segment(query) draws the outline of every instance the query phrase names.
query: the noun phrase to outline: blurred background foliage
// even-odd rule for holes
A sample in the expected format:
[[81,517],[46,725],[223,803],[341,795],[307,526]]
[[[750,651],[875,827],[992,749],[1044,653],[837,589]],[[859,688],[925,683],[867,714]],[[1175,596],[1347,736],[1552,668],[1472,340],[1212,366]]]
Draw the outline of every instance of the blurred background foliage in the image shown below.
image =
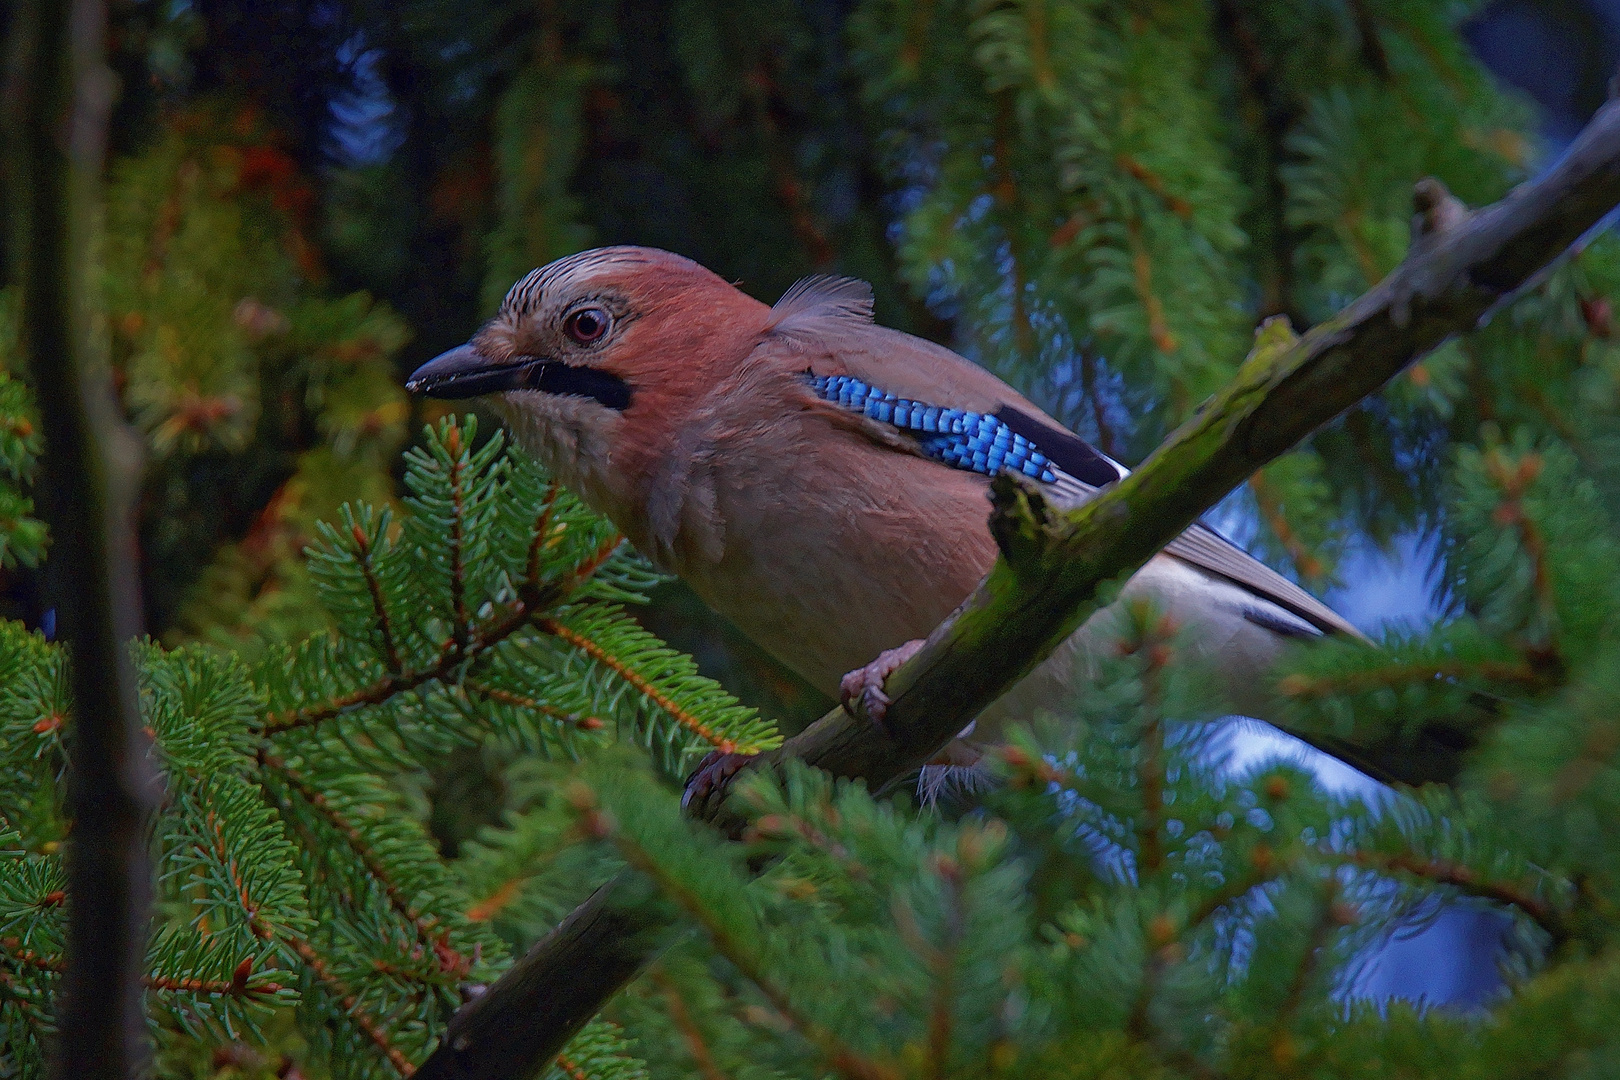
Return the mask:
[[[112,62],[120,75],[102,273],[119,389],[151,452],[140,509],[147,627],[165,644],[226,643],[251,659],[326,626],[303,549],[344,501],[398,502],[402,448],[441,407],[403,394],[402,375],[470,333],[525,270],[591,244],[646,243],[689,255],[769,302],[807,272],[847,273],[873,282],[880,321],[947,343],[988,366],[1127,464],[1136,461],[1235,369],[1260,318],[1283,313],[1301,330],[1334,312],[1394,267],[1407,248],[1413,181],[1434,174],[1471,205],[1489,202],[1532,173],[1602,99],[1617,36],[1607,7],[1571,2],[1440,3],[1429,0],[935,0],[538,0],[470,5],[431,0],[124,0],[113,5]],[[1224,506],[1220,520],[1263,557],[1319,590],[1338,584],[1349,548],[1435,534],[1453,452],[1525,432],[1567,448],[1611,506],[1620,493],[1613,461],[1617,351],[1610,294],[1620,283],[1620,247],[1605,238],[1477,335],[1446,347],[1254,478]],[[664,583],[638,617],[740,696],[794,729],[828,704],[713,617],[678,583]],[[0,613],[49,630],[47,541],[27,502],[36,438],[15,383],[0,372]],[[462,748],[422,782],[419,803],[446,855],[529,794],[494,755]],[[0,367],[11,365],[9,295],[0,290]]]

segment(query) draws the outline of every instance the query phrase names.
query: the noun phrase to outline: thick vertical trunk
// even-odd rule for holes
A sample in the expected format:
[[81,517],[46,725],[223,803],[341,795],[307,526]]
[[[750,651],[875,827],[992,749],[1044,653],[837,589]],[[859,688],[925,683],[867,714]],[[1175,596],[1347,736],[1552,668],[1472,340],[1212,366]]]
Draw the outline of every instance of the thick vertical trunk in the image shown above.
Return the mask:
[[81,1080],[134,1076],[145,1054],[140,982],[147,938],[150,887],[144,822],[151,774],[139,733],[138,692],[128,642],[141,631],[132,508],[140,462],[139,443],[123,424],[115,401],[109,367],[97,333],[94,265],[108,116],[116,85],[104,62],[106,12],[103,0],[37,0],[15,7],[11,77],[5,92],[15,278],[21,285],[21,335],[38,401],[46,447],[39,493],[51,531],[50,574],[60,630],[71,651],[73,704],[68,735],[70,813],[67,967],[58,1004],[54,1075]]

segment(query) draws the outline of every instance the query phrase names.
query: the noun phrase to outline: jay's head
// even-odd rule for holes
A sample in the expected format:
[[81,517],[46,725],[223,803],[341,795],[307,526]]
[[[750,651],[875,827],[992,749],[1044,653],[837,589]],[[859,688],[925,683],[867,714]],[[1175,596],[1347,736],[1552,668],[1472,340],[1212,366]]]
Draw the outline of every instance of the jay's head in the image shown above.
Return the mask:
[[663,433],[700,400],[703,392],[744,359],[769,319],[769,309],[693,261],[658,249],[610,246],[569,256],[529,273],[512,287],[497,314],[466,343],[424,364],[407,380],[409,390],[441,398],[489,397],[520,441],[566,479],[600,490],[610,457],[620,475],[651,454]]
[[695,262],[662,250],[635,247],[612,247],[580,252],[533,271],[513,285],[497,313],[467,344],[448,351],[416,369],[406,384],[409,390],[451,400],[498,394],[533,394],[580,399],[607,413],[637,412],[642,398],[660,399],[703,377],[705,364],[728,344],[753,336],[767,309]]

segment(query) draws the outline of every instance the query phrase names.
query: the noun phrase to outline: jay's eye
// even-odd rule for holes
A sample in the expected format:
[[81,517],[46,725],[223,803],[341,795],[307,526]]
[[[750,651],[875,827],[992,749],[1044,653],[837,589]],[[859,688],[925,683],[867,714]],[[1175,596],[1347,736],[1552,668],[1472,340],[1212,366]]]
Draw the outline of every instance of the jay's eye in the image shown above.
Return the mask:
[[610,320],[608,314],[600,308],[587,308],[570,314],[564,322],[564,331],[573,340],[581,344],[590,344],[600,339],[606,331]]

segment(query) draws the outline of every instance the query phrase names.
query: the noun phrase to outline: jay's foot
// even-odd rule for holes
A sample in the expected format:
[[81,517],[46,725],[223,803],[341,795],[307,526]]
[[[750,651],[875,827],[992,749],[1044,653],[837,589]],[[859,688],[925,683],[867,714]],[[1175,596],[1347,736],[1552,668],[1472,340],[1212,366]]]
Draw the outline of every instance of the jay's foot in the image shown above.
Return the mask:
[[881,729],[890,700],[882,688],[887,678],[920,650],[924,643],[924,639],[915,639],[880,654],[875,660],[863,667],[847,673],[841,681],[841,700],[846,711],[857,718],[862,714],[855,707],[857,703],[867,718]]
[[723,787],[757,755],[750,755],[712,751],[699,764],[696,770],[686,781],[681,802],[683,810],[693,805],[702,809],[714,794]]

